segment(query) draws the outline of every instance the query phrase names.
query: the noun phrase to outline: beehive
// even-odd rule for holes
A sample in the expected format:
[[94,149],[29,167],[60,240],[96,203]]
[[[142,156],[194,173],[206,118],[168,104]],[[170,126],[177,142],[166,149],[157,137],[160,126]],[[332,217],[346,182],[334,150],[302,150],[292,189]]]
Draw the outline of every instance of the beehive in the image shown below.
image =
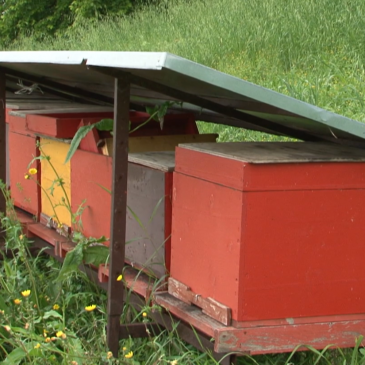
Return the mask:
[[363,151],[351,148],[309,143],[229,143],[219,144],[184,145],[177,148],[174,178],[171,262],[171,277],[200,298],[212,298],[231,309],[233,322],[258,321],[285,318],[309,318],[317,316],[363,313],[365,298],[365,269],[362,263],[364,250],[365,178],[365,165]]

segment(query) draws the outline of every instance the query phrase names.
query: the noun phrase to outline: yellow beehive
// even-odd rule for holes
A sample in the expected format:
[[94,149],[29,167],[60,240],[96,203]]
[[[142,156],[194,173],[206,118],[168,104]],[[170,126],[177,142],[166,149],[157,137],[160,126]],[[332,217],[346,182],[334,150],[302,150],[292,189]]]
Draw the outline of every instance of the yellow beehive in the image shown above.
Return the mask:
[[[41,138],[40,142],[40,146],[43,156],[49,156],[50,160],[44,159],[41,160],[41,182],[42,190],[41,195],[42,213],[49,217],[51,217],[56,221],[55,215],[57,215],[60,223],[71,227],[71,216],[70,212],[65,206],[68,198],[71,205],[70,162],[64,164],[65,159],[70,145],[61,141],[45,138]],[[58,179],[57,173],[63,184],[63,190]]]

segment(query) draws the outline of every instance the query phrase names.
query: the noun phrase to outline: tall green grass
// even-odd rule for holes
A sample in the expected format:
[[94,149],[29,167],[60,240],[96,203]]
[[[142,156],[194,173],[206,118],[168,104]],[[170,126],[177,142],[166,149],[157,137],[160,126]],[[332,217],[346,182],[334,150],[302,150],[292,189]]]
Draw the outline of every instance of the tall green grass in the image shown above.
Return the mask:
[[[357,120],[365,121],[364,106],[364,99],[365,21],[365,6],[363,0],[223,0],[171,0],[165,2],[166,6],[147,7],[129,17],[118,19],[110,19],[97,23],[86,23],[70,29],[66,34],[54,39],[48,39],[41,43],[35,43],[31,37],[21,39],[13,45],[13,49],[32,50],[99,50],[128,51],[167,51],[181,56],[263,86],[308,102]],[[220,126],[219,131],[229,135],[233,129]],[[261,134],[253,137],[262,138]]]

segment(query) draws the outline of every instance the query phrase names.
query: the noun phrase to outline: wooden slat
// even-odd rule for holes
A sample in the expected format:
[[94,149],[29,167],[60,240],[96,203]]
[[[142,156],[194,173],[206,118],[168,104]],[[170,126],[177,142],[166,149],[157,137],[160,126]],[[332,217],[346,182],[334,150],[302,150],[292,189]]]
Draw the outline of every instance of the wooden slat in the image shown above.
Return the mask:
[[185,303],[180,300],[175,298],[168,293],[154,293],[154,302],[167,310],[177,317],[193,326],[208,336],[214,338],[215,332],[219,329],[226,329],[227,327],[203,313],[201,309],[195,306],[190,305]]
[[[114,110],[110,107],[105,107],[92,105],[81,107],[78,105],[73,106],[65,103],[65,106],[54,104],[56,105],[46,105],[41,109],[37,109],[29,108],[33,110],[21,110],[11,111],[9,114],[13,116],[16,116],[24,118],[28,115],[34,115],[61,114],[74,113],[78,113],[83,114],[81,113],[100,112],[111,112]],[[38,104],[36,107],[39,108]]]
[[127,194],[128,154],[129,116],[130,88],[130,83],[127,76],[123,79],[115,79],[114,110],[114,130],[113,153],[114,157],[113,162],[111,227],[110,238],[110,268],[108,285],[107,326],[107,340],[108,346],[114,357],[118,357],[119,345],[120,317],[124,306],[123,297],[123,291],[124,287],[122,281],[117,281],[118,276],[122,273],[125,257],[126,224]]
[[[5,119],[6,111],[6,80],[5,73],[0,70],[0,179],[6,184],[6,128]],[[0,212],[5,213],[6,211],[6,206],[5,197],[0,193]],[[6,232],[2,232],[1,235],[4,236]]]
[[362,149],[353,147],[334,144],[315,142],[306,142],[302,143],[298,142],[229,142],[225,143],[208,143],[179,145],[179,147],[229,159],[256,164],[289,163],[326,162],[340,162],[365,161],[365,155]]
[[156,152],[134,153],[129,153],[128,158],[129,162],[152,168],[165,172],[170,172],[174,171],[175,165],[175,153],[172,151],[163,151],[161,152]]
[[[273,326],[259,326],[251,328],[243,328],[237,329],[232,327],[222,328],[217,330],[215,340],[215,351],[219,353],[230,352],[244,352],[252,354],[278,353],[283,352],[292,352],[297,346],[304,345],[299,350],[305,350],[305,345],[311,346],[317,349],[322,349],[330,345],[336,348],[354,347],[356,340],[363,332],[365,324],[365,320],[354,320],[352,321],[345,321],[321,323],[320,322],[308,324]],[[362,347],[365,344],[363,340]]]
[[35,223],[37,224],[28,225],[28,233],[30,237],[35,236],[39,237],[40,238],[49,243],[56,248],[60,245],[58,244],[69,242],[67,238],[60,235],[54,230],[46,227],[39,223]]
[[231,325],[231,309],[224,305],[211,298],[205,298],[200,295],[195,293],[191,291],[190,287],[189,287],[170,277],[168,281],[168,290],[169,294],[182,301],[188,304],[193,304],[197,306],[202,309],[203,313],[207,315],[221,323],[225,325]]
[[[207,143],[209,142],[214,143],[219,135],[215,134],[188,134],[184,135],[171,135],[149,136],[145,136],[131,137],[129,140],[129,153],[140,153],[156,151],[174,151],[176,146],[180,144],[187,143]],[[113,156],[112,149],[113,138],[107,138],[103,147],[102,146],[102,151],[104,155]]]

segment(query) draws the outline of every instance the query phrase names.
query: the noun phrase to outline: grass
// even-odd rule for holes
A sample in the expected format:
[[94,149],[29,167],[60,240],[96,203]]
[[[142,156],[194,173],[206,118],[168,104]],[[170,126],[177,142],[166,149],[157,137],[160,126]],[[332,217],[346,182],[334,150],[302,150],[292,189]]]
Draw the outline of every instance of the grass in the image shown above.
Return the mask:
[[[13,44],[12,50],[101,50],[124,51],[167,51],[260,85],[360,121],[365,122],[364,94],[365,76],[365,32],[365,8],[363,0],[204,0],[166,0],[159,8],[146,7],[129,18],[105,20],[96,24],[80,24],[59,37],[36,44],[31,37],[23,37]],[[174,336],[166,333],[152,342],[136,339],[123,343],[135,352],[134,363],[149,364],[165,364],[176,359],[181,364],[214,364],[208,355],[200,354]],[[245,357],[239,360],[241,364],[275,365],[292,363],[297,365],[310,364],[359,365],[364,363],[364,351],[356,349],[343,351],[327,349],[323,354],[315,351],[296,353],[292,357],[287,354],[269,356]],[[100,358],[106,357],[105,334],[98,327],[86,332],[87,315],[81,309],[95,300],[101,315],[104,311],[104,297],[95,298],[85,282],[80,294],[70,301],[70,307],[66,304],[63,316],[68,322],[80,318],[78,333],[82,347]],[[275,140],[279,137],[239,129],[199,122],[200,131],[220,133],[219,141],[258,140]],[[80,292],[77,279],[68,289],[63,289],[66,297]],[[86,344],[96,338],[99,340],[95,349]],[[25,284],[20,281],[17,293],[25,288]],[[47,290],[44,282],[40,280],[41,292]],[[82,313],[79,317],[71,313]]]

